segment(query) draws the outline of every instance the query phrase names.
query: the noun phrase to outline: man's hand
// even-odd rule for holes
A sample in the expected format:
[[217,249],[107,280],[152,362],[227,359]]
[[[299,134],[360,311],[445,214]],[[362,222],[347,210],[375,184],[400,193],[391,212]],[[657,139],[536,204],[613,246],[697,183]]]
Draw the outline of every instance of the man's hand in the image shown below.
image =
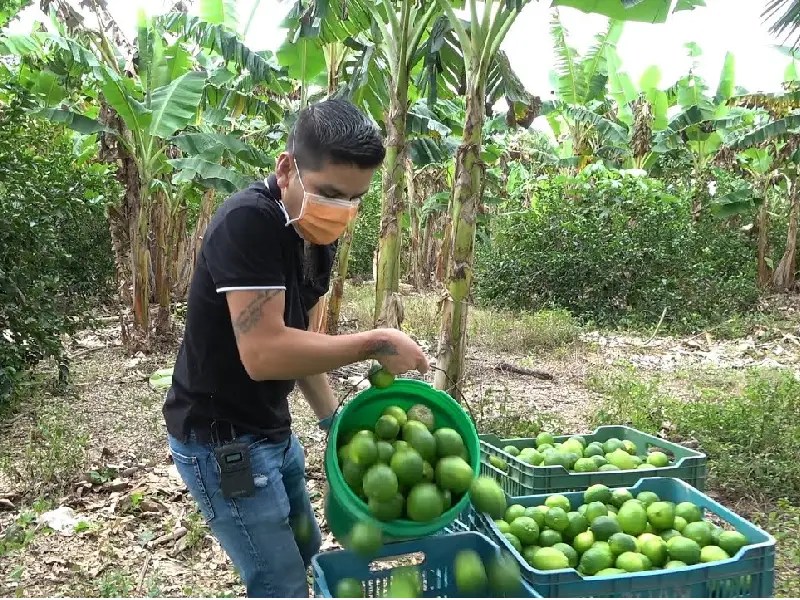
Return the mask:
[[383,328],[374,330],[378,337],[370,348],[370,357],[380,363],[386,370],[395,375],[399,375],[414,369],[423,374],[428,371],[429,365],[427,358],[418,344],[406,334],[396,329]]

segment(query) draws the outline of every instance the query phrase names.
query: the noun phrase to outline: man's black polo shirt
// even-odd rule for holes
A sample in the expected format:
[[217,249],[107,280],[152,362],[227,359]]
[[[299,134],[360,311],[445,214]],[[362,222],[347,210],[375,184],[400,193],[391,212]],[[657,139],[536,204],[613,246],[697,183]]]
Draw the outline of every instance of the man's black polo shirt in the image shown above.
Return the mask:
[[287,399],[295,384],[295,380],[273,380],[257,382],[249,377],[239,357],[226,298],[226,291],[241,290],[285,289],[285,324],[290,327],[306,329],[309,323],[308,312],[328,289],[336,244],[316,248],[318,269],[312,281],[305,281],[303,241],[292,226],[287,226],[275,177],[271,174],[266,183],[258,182],[228,198],[215,212],[204,235],[189,292],[185,330],[163,410],[168,432],[184,442],[190,430],[195,429],[202,440],[209,435],[211,423],[216,420],[222,435],[229,433],[231,423],[238,433],[255,433],[279,441],[289,436],[292,422]]

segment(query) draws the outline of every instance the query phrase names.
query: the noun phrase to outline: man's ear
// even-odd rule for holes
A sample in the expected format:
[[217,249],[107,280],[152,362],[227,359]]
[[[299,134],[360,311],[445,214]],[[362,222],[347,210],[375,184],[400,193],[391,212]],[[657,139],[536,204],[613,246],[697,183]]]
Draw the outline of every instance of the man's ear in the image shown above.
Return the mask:
[[275,171],[277,182],[280,188],[285,189],[289,184],[289,182],[295,170],[293,155],[289,152],[283,151],[277,158]]

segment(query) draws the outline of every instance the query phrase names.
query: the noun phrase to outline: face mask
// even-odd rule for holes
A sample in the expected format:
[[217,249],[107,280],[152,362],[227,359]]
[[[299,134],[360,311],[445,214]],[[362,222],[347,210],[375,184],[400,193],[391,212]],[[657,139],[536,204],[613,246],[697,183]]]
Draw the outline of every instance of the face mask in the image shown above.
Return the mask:
[[290,219],[284,208],[288,225],[293,223],[299,234],[308,242],[319,245],[329,245],[341,236],[350,222],[356,217],[360,200],[352,200],[328,198],[307,192],[299,173],[296,161],[295,166],[304,195],[299,216],[294,219]]

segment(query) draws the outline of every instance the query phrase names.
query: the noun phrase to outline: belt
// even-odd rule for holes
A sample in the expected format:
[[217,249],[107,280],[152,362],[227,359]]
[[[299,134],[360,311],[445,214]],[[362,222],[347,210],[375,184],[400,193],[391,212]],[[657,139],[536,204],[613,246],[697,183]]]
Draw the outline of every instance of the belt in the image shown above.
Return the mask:
[[254,435],[271,442],[282,442],[290,436],[290,431],[285,434],[268,433],[261,431],[256,431],[244,430],[240,427],[238,428],[231,423],[226,421],[215,421],[207,424],[194,424],[189,427],[190,435],[199,443],[207,443],[218,445],[222,445],[233,441],[240,436],[249,434]]

